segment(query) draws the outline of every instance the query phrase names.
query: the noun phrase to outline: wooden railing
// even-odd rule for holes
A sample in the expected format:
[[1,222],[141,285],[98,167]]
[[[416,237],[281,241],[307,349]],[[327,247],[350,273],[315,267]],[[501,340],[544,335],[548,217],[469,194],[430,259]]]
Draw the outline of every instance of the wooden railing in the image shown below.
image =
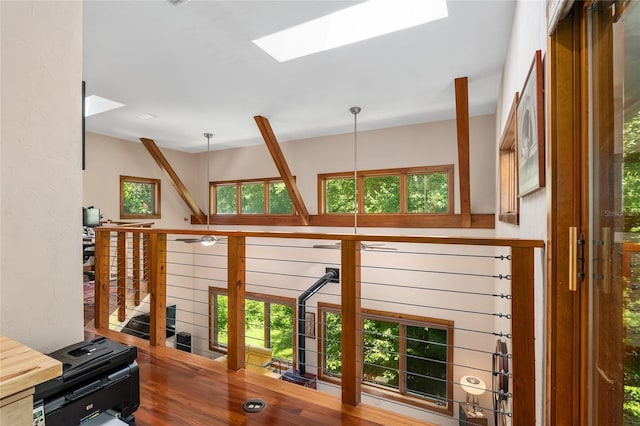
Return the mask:
[[[245,358],[244,313],[246,284],[247,238],[266,239],[276,238],[283,239],[327,240],[340,242],[340,286],[342,329],[341,395],[343,403],[354,406],[360,403],[362,375],[362,349],[361,265],[361,243],[404,243],[449,246],[479,246],[510,248],[511,318],[511,377],[513,377],[512,422],[517,425],[535,424],[535,404],[534,291],[534,251],[545,247],[543,242],[535,240],[450,237],[358,235],[263,232],[210,231],[175,229],[149,229],[114,227],[96,228],[96,310],[95,329],[108,328],[110,315],[109,298],[111,235],[116,232],[118,257],[124,258],[126,233],[133,235],[133,245],[141,239],[148,249],[148,284],[150,296],[150,345],[165,345],[167,293],[167,235],[211,235],[227,238],[228,343],[227,364],[229,369],[238,370],[244,368]],[[126,279],[118,269],[118,281]]]

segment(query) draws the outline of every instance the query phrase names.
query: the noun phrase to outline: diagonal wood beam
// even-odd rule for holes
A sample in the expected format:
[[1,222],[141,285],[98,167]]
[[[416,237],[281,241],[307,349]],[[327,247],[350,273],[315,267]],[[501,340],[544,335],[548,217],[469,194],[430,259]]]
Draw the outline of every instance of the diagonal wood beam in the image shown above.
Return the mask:
[[468,96],[468,77],[455,78],[456,117],[458,152],[458,162],[460,189],[461,215],[462,220],[461,227],[471,227],[470,194],[470,170],[469,139],[469,119]]
[[141,141],[156,162],[169,179],[175,189],[191,211],[195,218],[195,223],[206,224],[207,220],[205,213],[200,208],[195,201],[188,190],[173,169],[158,147],[152,139],[140,138]]
[[274,134],[268,119],[262,116],[254,116],[255,120],[277,168],[286,186],[288,192],[290,196],[303,225],[309,225],[309,214],[296,183],[292,175],[285,158],[282,152],[279,144]]

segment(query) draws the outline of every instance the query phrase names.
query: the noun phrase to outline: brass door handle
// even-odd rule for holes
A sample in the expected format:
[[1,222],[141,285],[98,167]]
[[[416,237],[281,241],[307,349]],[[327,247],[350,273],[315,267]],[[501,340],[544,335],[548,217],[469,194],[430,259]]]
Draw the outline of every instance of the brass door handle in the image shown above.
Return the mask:
[[577,227],[569,227],[569,252],[568,285],[569,291],[575,292],[577,289],[577,274],[578,248]]

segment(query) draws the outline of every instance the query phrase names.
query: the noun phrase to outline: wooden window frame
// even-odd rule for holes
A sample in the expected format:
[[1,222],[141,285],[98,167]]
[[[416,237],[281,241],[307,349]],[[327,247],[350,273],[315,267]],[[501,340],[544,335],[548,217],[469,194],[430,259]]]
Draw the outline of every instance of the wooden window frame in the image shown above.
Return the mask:
[[[418,221],[422,218],[436,216],[452,216],[454,212],[454,164],[403,168],[369,170],[357,171],[358,216],[371,217],[380,217],[380,226],[384,226],[384,222],[387,222],[389,218],[402,218],[411,222],[411,218]],[[407,176],[414,174],[434,174],[444,172],[447,176],[447,187],[448,191],[447,202],[448,208],[446,212],[432,213],[408,213],[408,191]],[[364,182],[367,177],[400,176],[400,213],[364,213]],[[353,216],[353,213],[327,213],[326,208],[326,181],[330,179],[351,179],[355,176],[353,171],[343,172],[318,174],[318,210],[319,216],[329,216],[333,217],[344,216]]]
[[[159,179],[139,177],[120,175],[120,219],[157,219],[161,218],[161,180]],[[154,189],[154,198],[153,213],[149,214],[141,214],[125,213],[124,208],[124,183],[127,182],[149,184],[153,185]]]
[[[453,341],[454,321],[424,317],[362,308],[362,319],[368,319],[396,323],[400,325],[400,351],[403,355],[398,363],[401,376],[399,383],[399,390],[397,391],[362,380],[362,391],[368,394],[389,399],[443,414],[453,416]],[[406,346],[402,343],[406,330],[406,326],[415,326],[442,329],[447,330],[447,405],[440,405],[427,399],[403,393],[403,385],[406,367]],[[341,315],[340,305],[318,302],[318,311],[318,379],[329,383],[340,384],[341,380],[339,376],[326,374],[323,342],[325,341],[324,314],[328,312]]]
[[[274,214],[269,212],[270,201],[269,190],[269,185],[273,183],[285,183],[281,177],[271,177],[269,178],[250,179],[240,180],[217,181],[209,182],[210,204],[210,210],[213,217],[218,218],[224,217],[228,218],[251,217],[263,218],[268,217],[287,218],[296,216],[296,210],[292,199],[292,212],[285,214]],[[259,214],[247,213],[242,213],[242,185],[246,184],[262,184],[264,192],[264,212]],[[236,185],[236,213],[217,213],[217,186],[229,186]]]
[[516,91],[514,98],[505,126],[501,139],[499,154],[499,171],[500,195],[499,220],[508,223],[515,225],[519,225],[519,208],[518,185],[517,126],[517,107],[519,95]]
[[[292,335],[293,361],[295,364],[297,349],[297,311],[296,307],[297,301],[295,298],[289,298],[280,296],[251,292],[245,292],[245,300],[257,301],[265,303],[264,318],[264,332],[263,339],[267,348],[271,347],[269,328],[267,325],[270,324],[270,304],[278,304],[292,307],[292,317],[293,331]],[[228,290],[224,288],[209,286],[208,295],[209,293],[209,350],[226,354],[227,350],[226,346],[218,345],[216,333],[217,327],[217,306],[214,299],[218,295],[224,295],[228,297]]]

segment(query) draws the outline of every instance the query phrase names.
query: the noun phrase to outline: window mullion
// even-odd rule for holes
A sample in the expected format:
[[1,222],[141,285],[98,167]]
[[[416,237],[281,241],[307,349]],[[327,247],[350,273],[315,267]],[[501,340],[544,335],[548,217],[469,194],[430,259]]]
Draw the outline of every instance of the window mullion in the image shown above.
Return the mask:
[[265,347],[269,348],[271,347],[270,338],[270,326],[271,328],[270,319],[270,303],[263,302],[263,312],[264,320],[263,318],[264,323],[263,328]]
[[406,341],[407,335],[406,328],[407,328],[405,324],[399,323],[399,384],[398,382],[399,390],[400,394],[406,394],[407,372],[407,362],[406,358],[407,340]]
[[408,210],[408,196],[407,173],[401,173],[400,176],[400,214],[407,214]]
[[236,215],[240,215],[242,211],[242,186],[240,183],[236,183],[236,200],[237,198],[236,207]]

